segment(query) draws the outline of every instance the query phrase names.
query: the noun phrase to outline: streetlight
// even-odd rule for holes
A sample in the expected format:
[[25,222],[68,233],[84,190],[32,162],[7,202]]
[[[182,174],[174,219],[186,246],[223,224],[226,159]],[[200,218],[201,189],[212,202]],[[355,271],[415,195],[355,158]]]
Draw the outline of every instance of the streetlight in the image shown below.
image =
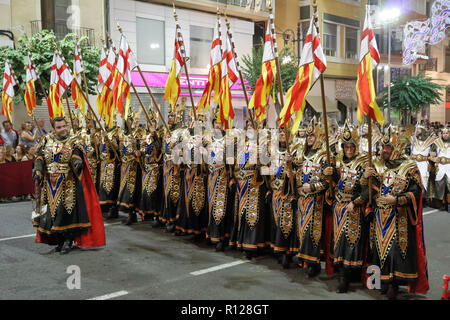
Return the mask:
[[292,29],[288,29],[283,32],[282,34],[284,42],[285,47],[288,43],[290,40],[294,45],[296,41],[297,43],[297,56],[299,60],[300,58],[300,53],[301,41],[305,39],[302,39],[301,36],[301,27],[300,22],[298,22],[297,27],[297,38],[295,37],[295,33]]
[[387,113],[388,123],[391,123],[390,111],[391,105],[391,70],[390,66],[391,58],[391,24],[397,21],[397,20],[400,15],[400,10],[397,8],[386,8],[382,10],[379,16],[379,19],[386,24],[388,29],[388,61],[387,68],[385,68],[385,71],[388,71],[388,108]]

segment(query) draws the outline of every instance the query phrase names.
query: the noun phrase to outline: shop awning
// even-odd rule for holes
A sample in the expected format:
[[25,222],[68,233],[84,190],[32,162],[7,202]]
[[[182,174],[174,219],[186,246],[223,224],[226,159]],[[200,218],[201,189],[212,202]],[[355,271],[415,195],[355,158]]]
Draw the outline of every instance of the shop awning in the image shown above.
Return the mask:
[[[308,96],[306,99],[307,101],[313,108],[316,112],[322,113],[322,108],[323,110],[322,103],[322,97],[320,96]],[[332,100],[326,96],[325,101],[326,101],[326,105],[327,113],[338,113],[339,111],[337,107],[337,102],[336,100]]]

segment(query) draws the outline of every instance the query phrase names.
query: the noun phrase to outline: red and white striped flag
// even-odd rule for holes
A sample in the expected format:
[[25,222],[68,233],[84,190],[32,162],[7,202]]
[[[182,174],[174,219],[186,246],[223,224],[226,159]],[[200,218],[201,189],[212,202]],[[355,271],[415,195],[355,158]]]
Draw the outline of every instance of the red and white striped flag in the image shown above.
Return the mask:
[[284,127],[289,121],[295,113],[295,120],[291,131],[294,135],[297,131],[301,122],[306,102],[306,97],[315,82],[326,69],[326,59],[320,43],[320,38],[314,23],[316,16],[311,17],[310,24],[303,49],[299,68],[296,79],[293,85],[287,92],[286,101],[280,114],[279,125],[280,127]]
[[5,62],[4,72],[2,98],[2,114],[6,117],[8,121],[11,121],[11,114],[13,107],[13,99],[15,94],[14,90],[14,86],[17,84],[12,74],[12,69],[9,63],[8,59],[6,59]]
[[130,89],[131,77],[131,70],[138,65],[134,54],[129,46],[128,42],[125,36],[122,33],[121,37],[119,51],[114,79],[113,92],[113,98],[117,109],[121,115],[122,118],[127,118],[128,116],[131,99]]
[[75,81],[81,86],[81,74],[84,70],[82,63],[81,52],[79,45],[79,41],[76,42],[74,56],[73,69],[74,81],[72,81],[71,85],[72,99],[75,103],[75,108],[80,107],[81,114],[84,114],[85,110],[85,103],[83,95],[79,92],[79,88],[76,84]]
[[26,68],[26,83],[25,98],[25,102],[27,109],[28,115],[31,116],[33,115],[33,111],[36,106],[36,101],[35,82],[38,78],[38,76],[34,65],[31,57],[31,53],[32,52],[28,51],[28,62]]
[[210,61],[210,66],[208,76],[208,80],[199,102],[197,106],[197,110],[205,108],[207,110],[209,110],[211,97],[211,92],[214,91],[214,97],[213,101],[217,103],[219,99],[220,86],[221,82],[221,69],[222,55],[221,42],[219,34],[220,28],[220,18],[218,17],[216,26],[214,30],[214,36],[211,48]]

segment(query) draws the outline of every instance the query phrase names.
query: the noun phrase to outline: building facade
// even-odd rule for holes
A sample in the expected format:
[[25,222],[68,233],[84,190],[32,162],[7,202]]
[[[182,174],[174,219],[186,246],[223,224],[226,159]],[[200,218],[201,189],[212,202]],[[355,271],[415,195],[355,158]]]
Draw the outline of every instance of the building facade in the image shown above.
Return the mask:
[[[80,36],[87,36],[90,45],[97,46],[101,46],[101,38],[105,38],[107,28],[106,23],[106,17],[108,0],[0,0],[0,46],[16,46],[19,38],[25,35],[29,37],[37,33],[43,29],[49,29],[54,31],[57,40],[63,39],[66,34],[70,33],[74,33]],[[31,120],[26,112],[26,108],[23,102],[15,105],[12,116],[14,128],[20,128],[21,123]],[[36,118],[48,119],[47,105],[37,105],[34,113]],[[95,107],[95,97],[90,97],[91,104]],[[50,129],[50,123],[46,120],[46,128]],[[0,116],[1,121],[6,118],[1,115]],[[16,95],[19,94],[16,89]]]
[[[109,19],[112,37],[118,47],[120,39],[120,32],[116,29],[117,22],[121,26],[136,57],[146,79],[164,116],[167,117],[169,103],[163,99],[165,86],[170,69],[174,53],[175,29],[176,25],[173,14],[172,1],[150,1],[110,0],[109,5]],[[174,1],[185,45],[189,75],[194,98],[194,104],[197,104],[206,85],[210,59],[210,53],[214,30],[217,19],[217,1],[196,0],[188,1]],[[225,8],[225,1],[219,1],[219,9],[221,13],[226,12],[234,38],[237,54],[241,57],[252,52],[255,29],[255,23],[267,21],[269,14],[264,5],[255,13],[254,6],[248,9],[238,1],[229,1]],[[233,106],[236,114],[235,125],[242,126],[245,118],[245,98],[239,81],[231,90]],[[132,75],[133,81],[141,98],[146,106],[154,106],[138,72],[134,71]],[[187,82],[184,70],[182,70],[181,79],[181,98],[186,97],[186,107],[191,108]],[[137,99],[132,93],[132,108],[137,111],[139,107]],[[223,36],[225,31],[225,20],[221,18]],[[144,120],[143,114],[140,121]]]

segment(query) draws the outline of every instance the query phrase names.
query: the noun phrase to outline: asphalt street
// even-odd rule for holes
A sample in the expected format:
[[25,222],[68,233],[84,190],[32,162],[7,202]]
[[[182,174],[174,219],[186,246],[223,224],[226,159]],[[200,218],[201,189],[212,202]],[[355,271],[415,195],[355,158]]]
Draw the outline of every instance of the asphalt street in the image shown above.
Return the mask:
[[[293,263],[289,269],[283,269],[272,255],[260,256],[250,261],[246,260],[240,252],[228,249],[224,252],[218,252],[204,242],[194,243],[189,236],[177,237],[160,229],[153,229],[147,220],[127,227],[120,222],[125,216],[121,214],[121,218],[105,222],[107,245],[103,250],[75,250],[66,255],[55,253],[53,248],[43,244],[36,244],[34,239],[36,231],[31,222],[31,202],[0,203],[0,292],[0,299],[46,299],[50,300],[61,299],[75,300],[80,299],[193,299],[216,300],[222,299],[243,300],[309,300],[340,299],[359,300],[385,300],[378,290],[366,290],[361,283],[352,283],[348,294],[335,294],[337,283],[336,277],[329,277],[322,271],[318,278],[310,280]],[[442,294],[443,274],[450,274],[450,213],[425,208],[424,223],[430,285],[430,291],[425,295],[408,294],[405,287],[401,287],[399,299],[440,299]],[[69,266],[79,266],[80,274],[80,289],[69,289],[66,284],[72,273],[67,273]]]

